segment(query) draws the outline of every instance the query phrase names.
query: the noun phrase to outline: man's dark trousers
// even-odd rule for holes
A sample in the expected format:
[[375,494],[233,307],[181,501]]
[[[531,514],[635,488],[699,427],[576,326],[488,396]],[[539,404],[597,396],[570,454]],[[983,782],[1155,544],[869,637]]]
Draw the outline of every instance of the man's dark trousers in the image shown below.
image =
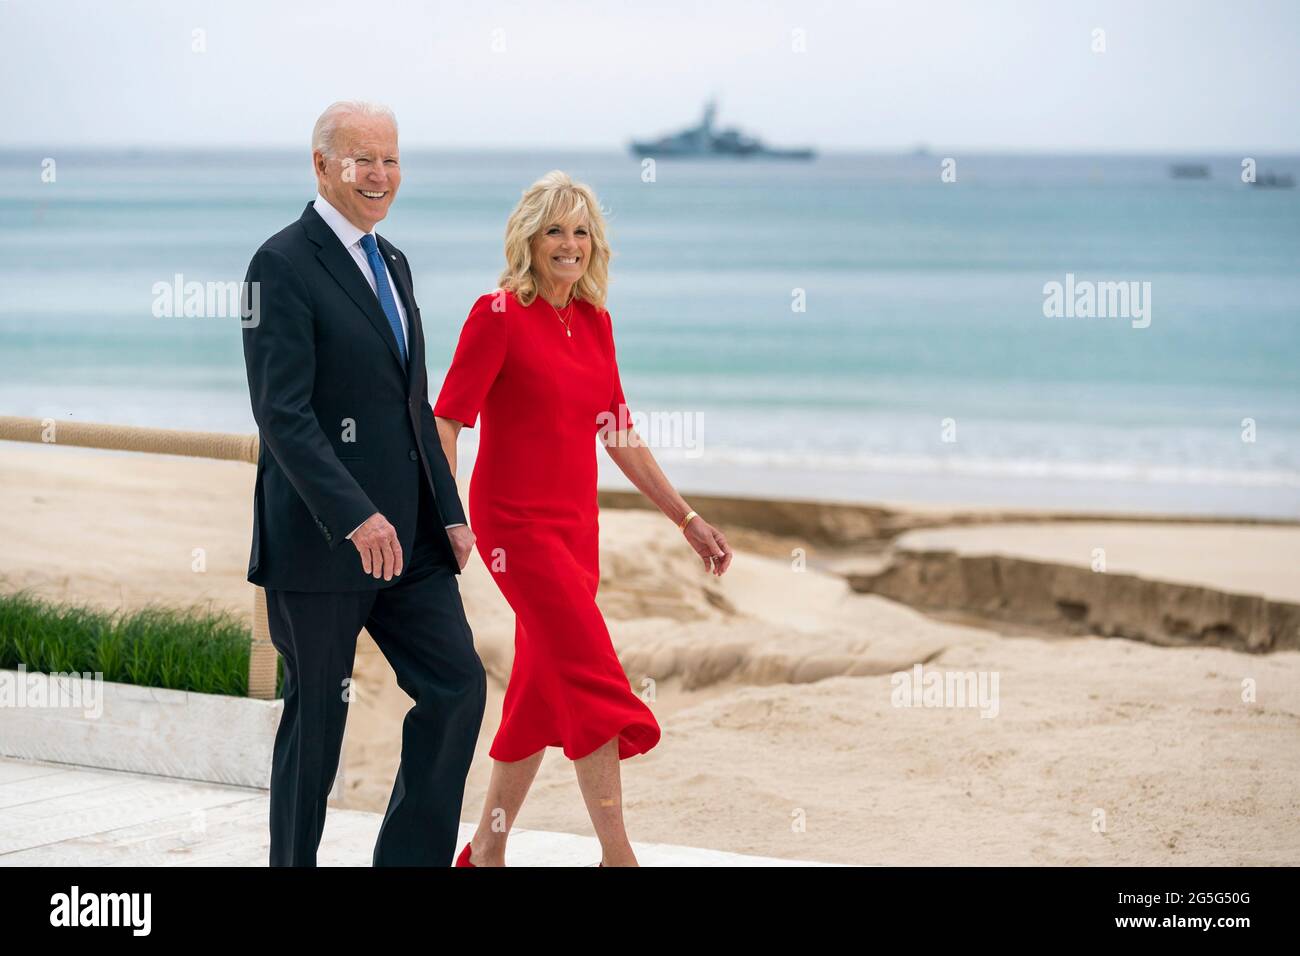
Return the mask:
[[323,593],[266,589],[270,637],[285,661],[284,709],[274,745],[270,815],[270,866],[314,866],[324,827],[327,801],[338,767],[346,719],[357,636],[364,626],[394,669],[400,687],[416,702],[403,723],[401,763],[373,855],[373,865],[450,866],[455,852],[465,779],[471,762],[486,703],[486,677],[462,608],[456,575],[436,537],[447,535],[422,474],[414,554],[405,554],[402,574],[378,589]]

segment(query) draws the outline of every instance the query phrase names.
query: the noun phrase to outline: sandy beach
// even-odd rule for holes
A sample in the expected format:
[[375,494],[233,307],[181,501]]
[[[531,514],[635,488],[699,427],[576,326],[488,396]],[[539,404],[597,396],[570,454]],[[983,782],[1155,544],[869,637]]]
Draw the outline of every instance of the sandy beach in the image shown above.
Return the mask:
[[[1283,621],[1300,596],[1300,528],[1293,524],[999,521],[958,511],[889,512],[884,535],[862,525],[853,534],[799,533],[798,511],[784,513],[735,502],[729,513],[751,516],[748,528],[718,520],[737,548],[736,562],[722,581],[708,577],[667,519],[648,511],[603,507],[601,605],[631,684],[651,705],[665,733],[655,750],[623,762],[625,811],[630,837],[755,854],[856,864],[1296,865],[1300,852],[1300,652],[1283,632],[1267,654],[1239,649],[1218,630],[1192,630],[1181,647],[1140,639],[1072,634],[1040,622],[914,607],[853,583],[846,569],[869,569],[875,581],[898,545],[903,550],[1010,556],[1027,563],[1090,566],[1095,546],[1106,548],[1109,574],[1262,601]],[[0,588],[107,607],[135,608],[152,602],[227,608],[251,618],[254,590],[246,581],[254,468],[238,463],[0,443],[0,521],[7,546],[0,553]],[[397,766],[401,719],[410,704],[375,645],[363,633],[356,658],[357,699],[350,709],[344,760],[344,807],[383,810]],[[512,652],[513,616],[476,557],[460,580],[466,609],[489,680],[489,699],[461,819],[477,819],[491,766],[486,753],[497,724]],[[997,675],[996,715],[958,706],[897,706],[895,673],[923,670]],[[553,749],[518,820],[519,827],[590,832],[570,762]]]

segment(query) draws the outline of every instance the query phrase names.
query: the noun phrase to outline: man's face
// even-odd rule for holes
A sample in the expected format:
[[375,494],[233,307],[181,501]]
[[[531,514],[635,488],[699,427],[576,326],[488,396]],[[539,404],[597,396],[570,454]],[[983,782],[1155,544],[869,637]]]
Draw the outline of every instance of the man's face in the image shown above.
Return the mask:
[[353,115],[344,118],[337,132],[334,156],[328,157],[316,150],[312,155],[321,195],[354,225],[368,232],[387,215],[401,180],[396,131],[391,123],[382,118]]

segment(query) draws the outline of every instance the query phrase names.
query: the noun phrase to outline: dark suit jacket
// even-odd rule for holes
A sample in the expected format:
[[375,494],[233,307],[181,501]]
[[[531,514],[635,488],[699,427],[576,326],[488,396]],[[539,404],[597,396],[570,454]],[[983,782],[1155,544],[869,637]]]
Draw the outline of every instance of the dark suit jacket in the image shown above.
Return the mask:
[[[407,568],[414,550],[420,481],[428,482],[444,524],[467,521],[441,446],[429,402],[423,331],[407,257],[382,237],[376,237],[409,320],[409,373],[403,370],[396,340],[375,293],[342,243],[309,203],[300,219],[267,240],[254,255],[246,274],[243,345],[252,410],[260,433],[248,581],[267,588],[319,592],[367,590],[396,584],[365,574],[357,549],[345,536],[377,511],[395,526]],[[437,546],[452,567],[460,571],[445,531]]]

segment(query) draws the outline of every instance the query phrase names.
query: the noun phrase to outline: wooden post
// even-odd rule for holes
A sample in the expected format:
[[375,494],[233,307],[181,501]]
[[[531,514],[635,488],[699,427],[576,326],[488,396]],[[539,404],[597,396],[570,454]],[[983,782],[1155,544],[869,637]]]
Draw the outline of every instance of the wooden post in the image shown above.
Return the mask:
[[270,639],[267,617],[268,613],[265,590],[258,586],[255,593],[252,638],[250,653],[248,697],[272,701],[276,697],[278,653]]

